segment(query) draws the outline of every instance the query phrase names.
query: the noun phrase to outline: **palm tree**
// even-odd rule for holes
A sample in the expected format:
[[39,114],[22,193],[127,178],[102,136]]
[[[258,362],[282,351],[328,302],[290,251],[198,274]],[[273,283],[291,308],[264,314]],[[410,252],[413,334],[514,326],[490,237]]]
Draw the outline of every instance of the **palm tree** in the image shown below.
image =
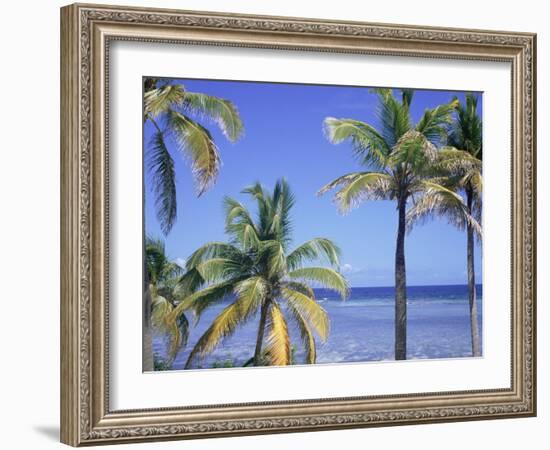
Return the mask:
[[423,192],[445,192],[459,203],[463,202],[460,197],[431,177],[431,169],[438,156],[437,145],[443,140],[450,122],[452,113],[458,102],[454,101],[426,110],[418,122],[414,125],[410,112],[410,105],[413,98],[413,90],[401,90],[401,99],[396,98],[390,89],[375,89],[379,102],[378,114],[379,128],[358,120],[327,117],[323,123],[329,142],[336,144],[349,140],[355,155],[361,164],[367,167],[367,171],[349,173],[338,178],[323,187],[318,193],[321,194],[338,187],[335,199],[341,212],[345,213],[364,200],[392,200],[396,202],[398,221],[395,256],[395,360],[406,359],[406,329],[407,314],[405,249],[406,211],[409,200]]
[[472,94],[466,94],[466,104],[459,104],[456,111],[456,118],[452,124],[448,142],[451,147],[444,149],[440,152],[440,161],[438,165],[441,170],[441,174],[447,177],[446,183],[452,191],[464,193],[466,209],[462,204],[458,205],[449,201],[449,196],[433,193],[427,194],[420,198],[413,208],[408,212],[408,220],[411,224],[430,215],[444,216],[454,225],[461,229],[465,229],[467,233],[467,267],[469,306],[472,352],[473,356],[481,356],[481,347],[476,296],[476,288],[474,264],[474,238],[483,239],[480,226],[482,207],[482,123],[480,118],[477,114],[477,98]]
[[187,157],[191,165],[199,195],[205,192],[216,179],[221,161],[218,149],[209,130],[193,118],[205,119],[215,123],[227,139],[234,143],[243,134],[243,124],[236,108],[231,101],[200,93],[186,91],[184,84],[177,84],[152,78],[146,78],[144,84],[144,122],[152,124],[155,131],[147,148],[147,169],[151,176],[155,195],[155,203],[158,220],[165,235],[170,231],[177,217],[176,184],[173,155],[167,143],[172,142],[177,150]]
[[[233,142],[239,139],[243,131],[242,121],[235,106],[230,101],[201,93],[187,91],[184,85],[154,78],[144,78],[144,126],[149,122],[155,130],[150,143],[146,147],[146,169],[151,176],[155,200],[156,214],[162,230],[165,235],[169,233],[177,219],[176,177],[173,154],[173,148],[187,158],[191,165],[199,195],[205,192],[216,179],[221,161],[217,147],[208,129],[195,120],[196,118],[209,120],[218,126],[227,139]],[[144,354],[143,369],[153,370],[153,361],[150,322],[151,316],[151,300],[148,287],[147,272],[144,267]]]
[[290,213],[295,200],[285,180],[277,182],[272,193],[268,192],[258,183],[242,191],[252,197],[257,207],[257,220],[253,219],[247,208],[233,198],[225,198],[226,231],[230,238],[230,242],[211,242],[201,247],[190,256],[186,265],[188,281],[202,280],[202,288],[191,295],[175,308],[173,318],[187,308],[191,308],[199,318],[204,310],[224,299],[234,297],[232,301],[214,320],[210,326],[200,338],[188,357],[186,368],[190,368],[198,357],[202,358],[215,349],[222,340],[251,318],[260,315],[252,365],[288,365],[291,361],[291,348],[286,315],[292,319],[300,333],[306,352],[306,363],[314,364],[316,359],[316,348],[313,330],[324,342],[329,334],[329,319],[325,311],[316,301],[313,289],[308,285],[308,281],[336,290],[344,298],[348,291],[347,282],[336,269],[328,267],[306,267],[305,262],[323,259],[333,267],[337,267],[339,263],[339,248],[326,238],[315,238],[289,251],[292,228]]
[[189,334],[189,321],[183,312],[179,315],[177,320],[171,320],[171,315],[174,309],[186,292],[180,281],[184,270],[181,266],[167,258],[164,242],[159,239],[147,238],[145,247],[147,275],[149,282],[148,289],[152,307],[151,324],[155,329],[167,335],[170,340],[170,346],[168,354],[170,364],[177,353],[187,342]]

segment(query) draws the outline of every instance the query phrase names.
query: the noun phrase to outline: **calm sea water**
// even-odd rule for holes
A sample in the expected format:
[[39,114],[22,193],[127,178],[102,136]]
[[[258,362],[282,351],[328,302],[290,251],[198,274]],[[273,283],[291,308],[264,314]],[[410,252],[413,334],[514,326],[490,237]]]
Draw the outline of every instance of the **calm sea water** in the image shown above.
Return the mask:
[[[394,333],[394,287],[389,287],[352,288],[350,297],[344,301],[331,291],[323,289],[315,289],[316,297],[330,317],[331,330],[328,340],[324,343],[317,342],[317,363],[337,363],[388,360],[393,359]],[[459,358],[471,356],[471,349],[467,287],[463,285],[447,286],[416,286],[408,288],[408,340],[407,359]],[[253,355],[258,322],[257,316],[238,329],[234,335],[228,338],[211,354],[200,363],[205,369],[229,360],[240,366]],[[215,317],[228,303],[223,302],[204,313],[199,323],[191,331],[188,345],[177,355],[172,369],[182,369],[193,346]],[[304,355],[299,336],[289,321],[291,339],[296,348],[295,358],[297,363],[302,363]],[[162,336],[154,336],[153,351],[162,358],[166,353],[166,343]],[[477,292],[480,330],[482,321],[482,288],[478,284]]]

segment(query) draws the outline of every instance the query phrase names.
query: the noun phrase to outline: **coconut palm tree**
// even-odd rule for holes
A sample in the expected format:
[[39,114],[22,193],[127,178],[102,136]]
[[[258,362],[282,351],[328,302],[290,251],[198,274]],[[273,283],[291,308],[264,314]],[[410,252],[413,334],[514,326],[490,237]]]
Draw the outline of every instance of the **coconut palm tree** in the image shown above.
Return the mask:
[[482,123],[477,113],[477,98],[472,94],[466,94],[466,104],[459,104],[456,110],[456,117],[451,126],[448,143],[451,147],[443,149],[440,153],[438,164],[440,175],[447,178],[443,182],[454,192],[461,192],[465,198],[466,209],[461,205],[457,208],[454,198],[449,202],[450,196],[439,193],[427,193],[420,198],[408,214],[408,221],[411,225],[419,220],[433,215],[446,217],[451,223],[461,229],[465,229],[467,234],[467,273],[472,352],[473,356],[481,356],[481,347],[476,296],[476,289],[474,261],[474,240],[476,236],[481,241],[482,235],[480,226],[482,207]]
[[243,134],[243,124],[235,106],[231,101],[200,93],[186,91],[185,85],[147,77],[144,82],[144,122],[152,124],[155,130],[151,141],[147,147],[147,169],[151,176],[155,195],[155,205],[159,222],[164,233],[168,234],[177,219],[176,179],[172,147],[169,143],[175,144],[173,148],[189,160],[198,190],[198,195],[204,193],[216,179],[221,161],[218,149],[209,130],[195,119],[204,119],[216,124],[227,139],[234,143]]
[[[243,124],[236,108],[230,101],[201,93],[187,91],[183,84],[155,78],[144,78],[144,126],[149,123],[155,128],[151,141],[145,147],[146,159],[146,169],[151,177],[155,199],[156,214],[162,230],[165,235],[169,233],[177,219],[176,177],[173,153],[180,152],[190,163],[199,195],[205,192],[216,179],[220,164],[220,156],[216,145],[209,130],[195,119],[203,119],[215,123],[221,130],[227,139],[233,142],[239,139],[243,132]],[[144,350],[143,370],[153,370],[153,361],[150,322],[152,300],[149,295],[149,282],[147,278],[147,272],[144,267],[144,320],[145,324],[143,340]]]
[[[347,282],[335,268],[339,263],[339,248],[326,238],[314,238],[290,251],[292,228],[290,213],[294,203],[294,199],[287,183],[283,180],[277,182],[272,193],[268,192],[258,183],[242,191],[255,201],[257,208],[256,221],[245,206],[233,198],[225,198],[226,231],[230,238],[229,243],[213,242],[205,244],[193,253],[187,261],[186,267],[189,283],[201,278],[203,287],[191,295],[175,308],[173,318],[187,308],[191,308],[199,318],[203,311],[224,299],[232,298],[231,302],[215,319],[198,341],[188,357],[186,368],[192,367],[197,358],[202,358],[215,349],[218,344],[251,318],[258,317],[258,328],[252,365],[288,365],[291,361],[291,348],[287,320],[287,316],[293,321],[299,330],[306,353],[306,363],[315,363],[316,357],[314,330],[321,340],[326,340],[329,332],[329,319],[325,311],[316,301],[314,291],[307,282],[312,282],[338,291],[344,299],[348,292]],[[323,259],[333,267],[307,267],[306,262]]]
[[166,254],[164,241],[158,239],[146,238],[145,255],[146,266],[149,283],[148,289],[152,304],[151,325],[158,331],[167,335],[170,341],[169,356],[169,363],[171,363],[179,350],[187,343],[189,332],[189,322],[184,312],[179,315],[177,320],[171,320],[171,314],[178,303],[187,293],[180,280],[184,269],[175,262],[169,260]]
[[445,138],[447,129],[451,121],[452,113],[457,106],[457,100],[425,111],[417,124],[413,123],[410,112],[410,105],[413,98],[413,90],[402,90],[400,99],[396,97],[390,89],[375,89],[379,102],[378,115],[379,127],[354,119],[340,119],[329,117],[324,120],[324,128],[329,141],[335,144],[350,140],[355,155],[367,171],[349,173],[338,178],[324,186],[318,193],[322,194],[335,188],[339,189],[335,195],[335,200],[342,214],[349,211],[353,207],[366,200],[392,200],[396,202],[398,221],[395,255],[395,359],[400,360],[406,359],[406,325],[407,317],[405,249],[406,217],[407,205],[412,198],[424,192],[446,192],[458,205],[463,203],[459,195],[432,178],[432,166],[438,156],[437,145]]

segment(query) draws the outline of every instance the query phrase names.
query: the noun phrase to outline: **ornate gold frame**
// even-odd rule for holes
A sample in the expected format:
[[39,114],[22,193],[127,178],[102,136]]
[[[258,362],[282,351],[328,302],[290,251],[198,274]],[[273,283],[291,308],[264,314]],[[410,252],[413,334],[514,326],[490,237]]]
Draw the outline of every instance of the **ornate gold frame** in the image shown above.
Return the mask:
[[[334,21],[75,4],[61,9],[61,363],[61,441],[72,446],[168,439],[207,437],[465,420],[534,416],[536,411],[535,263],[536,259],[535,162],[535,130],[536,38],[534,34]],[[128,40],[208,44],[212,45],[443,58],[507,61],[512,67],[512,341],[512,383],[509,389],[294,401],[151,410],[110,411],[108,399],[107,268],[108,184],[107,119],[106,98],[109,43],[114,40]]]

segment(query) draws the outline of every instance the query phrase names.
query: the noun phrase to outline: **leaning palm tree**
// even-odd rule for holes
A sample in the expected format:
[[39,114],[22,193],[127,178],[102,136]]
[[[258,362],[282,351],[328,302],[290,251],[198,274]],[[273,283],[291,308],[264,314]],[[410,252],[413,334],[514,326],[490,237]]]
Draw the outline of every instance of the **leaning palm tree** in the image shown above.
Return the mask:
[[364,200],[392,200],[396,202],[398,218],[395,258],[395,359],[400,360],[406,359],[406,334],[407,316],[405,251],[406,213],[409,200],[420,193],[428,191],[448,193],[458,203],[463,202],[459,196],[432,178],[432,165],[438,157],[437,145],[445,138],[447,128],[451,121],[452,113],[459,102],[455,101],[426,110],[418,122],[414,125],[410,112],[410,105],[413,98],[413,90],[401,90],[401,99],[396,98],[390,89],[375,89],[379,102],[378,114],[379,128],[359,120],[347,119],[325,118],[324,125],[326,134],[330,142],[336,144],[350,140],[355,155],[361,164],[367,167],[367,171],[349,173],[338,178],[323,187],[318,194],[322,194],[334,188],[339,189],[335,196],[335,200],[341,212],[345,213]]
[[180,313],[177,320],[171,320],[173,310],[187,292],[181,282],[181,276],[185,270],[175,262],[169,260],[166,254],[164,241],[147,237],[145,251],[145,261],[149,283],[148,290],[152,305],[151,324],[155,330],[164,334],[169,338],[170,344],[168,354],[168,362],[172,362],[178,352],[187,342],[189,334],[189,322],[184,312]]
[[[187,91],[183,84],[155,78],[145,78],[144,83],[144,125],[149,124],[153,127],[154,133],[151,140],[145,148],[146,154],[146,169],[150,175],[152,181],[156,214],[162,230],[165,235],[169,233],[177,219],[176,179],[174,153],[179,152],[190,162],[199,195],[205,192],[217,177],[220,161],[218,149],[209,130],[195,119],[205,119],[216,124],[228,140],[233,142],[239,139],[243,131],[242,121],[234,104],[227,100],[201,93]],[[143,340],[144,344],[144,370],[152,370],[153,363],[150,322],[151,304],[148,287],[147,272],[144,267],[144,315],[145,323]]]
[[[314,291],[307,282],[312,282],[337,291],[344,299],[348,291],[347,282],[335,268],[339,263],[339,248],[326,238],[316,238],[290,250],[292,226],[290,215],[294,200],[288,184],[283,180],[277,182],[272,193],[267,192],[261,185],[256,184],[242,191],[254,199],[257,206],[257,217],[255,221],[245,206],[232,198],[225,198],[226,231],[230,238],[228,243],[214,242],[204,245],[192,254],[186,263],[188,281],[203,280],[202,288],[187,298],[175,308],[173,317],[174,321],[180,312],[191,307],[198,319],[203,311],[224,299],[231,298],[231,302],[215,319],[191,351],[185,367],[190,369],[198,358],[204,357],[215,349],[223,339],[231,335],[238,327],[254,317],[259,319],[252,365],[287,365],[291,363],[291,349],[287,316],[297,325],[305,350],[307,363],[316,363],[315,331],[321,340],[326,340],[329,332],[329,319],[326,312],[316,301]],[[305,265],[308,261],[323,259],[332,267],[309,267]]]
[[477,98],[472,94],[466,94],[466,105],[460,104],[456,111],[456,118],[452,123],[448,142],[451,147],[441,150],[438,164],[441,176],[446,177],[446,183],[453,192],[459,192],[464,194],[466,209],[461,203],[458,208],[453,198],[450,203],[450,196],[437,193],[428,193],[420,198],[408,214],[408,221],[412,224],[417,221],[433,215],[446,217],[451,223],[461,229],[465,229],[467,234],[467,272],[471,338],[472,352],[473,356],[481,356],[481,348],[476,295],[476,288],[474,264],[474,238],[482,239],[480,223],[481,217],[482,203],[482,122],[477,113]]

